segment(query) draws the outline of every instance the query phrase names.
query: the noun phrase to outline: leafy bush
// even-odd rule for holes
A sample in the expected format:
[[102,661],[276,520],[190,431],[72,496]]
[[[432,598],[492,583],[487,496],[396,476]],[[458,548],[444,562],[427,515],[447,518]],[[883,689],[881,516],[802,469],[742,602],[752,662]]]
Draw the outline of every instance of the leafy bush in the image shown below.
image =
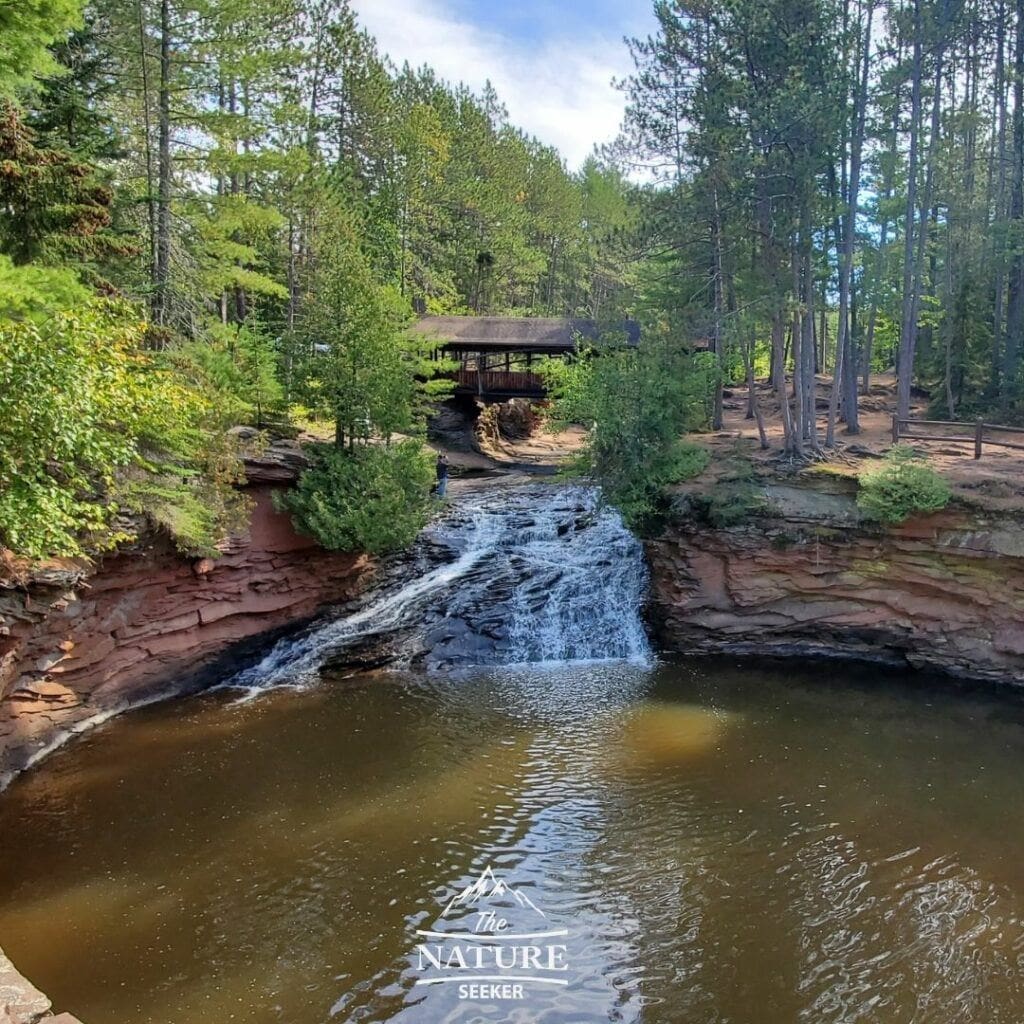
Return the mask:
[[198,501],[210,509],[178,538],[183,550],[207,553],[242,516],[244,501],[230,486],[239,473],[238,463],[222,432],[215,405],[142,348],[144,326],[123,307],[98,303],[35,322],[0,320],[0,542],[28,557],[72,556],[111,547],[130,536],[115,524],[122,508],[147,515],[170,528],[181,518],[170,513],[171,508],[194,509]]
[[860,488],[857,499],[858,506],[867,518],[890,524],[899,524],[914,514],[934,512],[944,508],[951,498],[950,488],[944,479],[915,454],[911,447],[896,445],[886,454],[886,465],[876,471],[864,474],[859,478]]
[[349,451],[334,447],[321,449],[312,468],[303,474],[296,489],[281,496],[277,505],[291,513],[298,529],[331,550],[358,551],[378,554],[408,546],[427,522],[432,505],[430,493],[434,475],[433,458],[419,441],[407,440],[390,446],[357,446]]
[[555,400],[549,416],[555,425],[578,423],[588,427],[588,442],[573,468],[576,473],[594,477],[630,527],[644,534],[657,532],[668,510],[667,487],[698,475],[709,462],[706,450],[682,439],[681,434],[706,425],[714,372],[706,357],[689,355],[662,341],[654,340],[641,346],[596,350],[571,363],[551,361],[542,369]]
[[611,500],[629,526],[642,536],[654,535],[661,527],[669,509],[668,487],[699,475],[708,464],[709,456],[706,448],[678,439],[670,448],[649,458],[642,471],[622,477],[606,489]]
[[112,495],[120,507],[145,516],[152,523],[168,532],[182,553],[195,556],[215,557],[220,553],[217,545],[228,534],[240,532],[248,525],[251,503],[235,486],[244,482],[244,473],[233,439],[219,430],[194,433],[185,450],[163,452],[158,462],[144,462],[119,475]]

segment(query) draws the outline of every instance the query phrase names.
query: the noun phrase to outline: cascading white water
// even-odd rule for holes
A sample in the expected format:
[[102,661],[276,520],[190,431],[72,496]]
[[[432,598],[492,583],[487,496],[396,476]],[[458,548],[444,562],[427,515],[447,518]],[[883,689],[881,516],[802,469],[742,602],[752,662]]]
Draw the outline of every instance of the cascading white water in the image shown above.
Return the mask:
[[558,502],[538,511],[534,524],[511,532],[502,545],[518,571],[516,585],[508,605],[508,662],[560,662],[600,659],[646,659],[650,652],[640,615],[647,579],[641,544],[625,528],[617,511],[597,505],[595,492],[575,492],[571,498],[582,499],[584,512],[575,512],[580,503]]
[[[640,616],[647,580],[641,545],[625,528],[616,510],[601,505],[595,489],[532,485],[489,489],[460,496],[448,512],[423,533],[412,569],[407,566],[373,593],[360,610],[278,643],[261,661],[224,684],[254,693],[267,688],[310,683],[326,663],[344,661],[344,653],[372,638],[401,634],[403,654],[397,660],[418,660],[429,666],[530,663],[620,659],[646,661],[651,654]],[[441,564],[436,563],[438,550],[445,554]]]

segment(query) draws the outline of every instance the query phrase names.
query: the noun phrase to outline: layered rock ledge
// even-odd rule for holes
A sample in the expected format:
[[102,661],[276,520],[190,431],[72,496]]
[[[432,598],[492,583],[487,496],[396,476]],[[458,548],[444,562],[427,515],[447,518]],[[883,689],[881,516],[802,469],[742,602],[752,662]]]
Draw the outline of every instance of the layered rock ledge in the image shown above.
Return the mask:
[[732,526],[710,526],[695,495],[681,492],[665,534],[647,544],[652,577],[650,617],[660,642],[668,649],[686,653],[838,657],[934,670],[969,679],[1024,683],[1024,524],[1013,514],[959,508],[884,529],[863,521],[856,508],[854,486],[841,481],[801,482],[758,484],[754,511]]
[[[273,509],[270,483],[258,482],[247,488],[254,505],[248,534],[231,540],[220,559],[182,558],[167,539],[152,535],[129,549],[92,565],[67,561],[35,566],[27,579],[0,581],[0,785],[74,734],[122,710],[161,697],[200,689],[214,671],[229,673],[250,640],[312,617],[321,607],[349,599],[362,586],[371,564],[365,557],[328,552],[295,532],[288,517]],[[284,480],[288,473],[277,463],[264,478],[258,464],[249,467],[249,481]]]

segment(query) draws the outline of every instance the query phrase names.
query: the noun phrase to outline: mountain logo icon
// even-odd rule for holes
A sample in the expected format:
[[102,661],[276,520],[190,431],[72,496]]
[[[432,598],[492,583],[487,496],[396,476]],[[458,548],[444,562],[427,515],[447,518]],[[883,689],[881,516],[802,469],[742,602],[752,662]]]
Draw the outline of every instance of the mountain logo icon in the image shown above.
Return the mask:
[[545,912],[521,889],[506,882],[488,864],[470,884],[458,889],[445,905],[440,917],[432,929],[416,929],[416,968],[420,974],[413,984],[427,987],[453,984],[459,1000],[523,1000],[538,988],[568,986],[568,929],[548,921]]
[[481,872],[478,878],[451,898],[442,912],[442,917],[447,917],[454,911],[474,908],[478,909],[483,906],[513,902],[522,908],[531,910],[542,917],[548,916],[522,890],[510,885],[496,875],[488,864]]

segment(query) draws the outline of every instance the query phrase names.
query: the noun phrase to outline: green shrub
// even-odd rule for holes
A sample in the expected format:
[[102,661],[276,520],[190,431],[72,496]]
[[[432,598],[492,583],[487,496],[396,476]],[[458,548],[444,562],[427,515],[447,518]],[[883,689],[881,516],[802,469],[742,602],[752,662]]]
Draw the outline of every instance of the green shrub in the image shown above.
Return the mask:
[[11,320],[48,316],[56,311],[86,304],[90,298],[88,290],[80,284],[74,272],[68,269],[33,266],[15,266],[9,256],[0,253],[0,319]]
[[143,348],[144,325],[125,307],[99,302],[37,321],[0,321],[0,543],[27,557],[72,556],[109,548],[129,538],[117,516],[127,508],[167,527],[185,552],[212,553],[217,542],[243,518],[244,500],[231,488],[241,471],[231,440],[225,437],[216,404]]
[[218,544],[228,535],[241,532],[248,526],[252,502],[235,486],[244,482],[244,469],[238,457],[234,441],[230,436],[214,431],[193,438],[186,452],[166,452],[155,462],[148,462],[119,475],[112,495],[120,507],[144,516],[154,525],[166,531],[173,539],[179,551],[190,556],[216,557],[221,553]]
[[765,507],[763,498],[753,485],[743,482],[728,482],[715,485],[707,494],[693,496],[692,502],[703,520],[712,527],[720,529],[738,525]]
[[859,479],[860,487],[857,499],[857,505],[866,518],[890,524],[898,524],[915,514],[935,512],[945,507],[951,499],[950,488],[942,476],[932,469],[907,446],[896,445],[887,453],[885,465],[879,469],[862,475]]
[[430,492],[434,477],[433,455],[418,441],[408,440],[390,446],[376,445],[357,446],[349,451],[331,447],[321,449],[312,468],[303,474],[296,489],[281,496],[277,505],[292,514],[297,530],[315,538],[327,549],[377,554],[408,547],[428,520],[433,503]]
[[620,476],[606,486],[609,498],[622,515],[624,521],[641,536],[655,535],[662,527],[671,503],[666,488],[699,475],[708,464],[709,454],[704,447],[679,439],[665,451],[651,454],[641,472]]
[[541,368],[554,399],[548,415],[555,428],[572,422],[584,425],[588,431],[586,445],[570,471],[594,479],[631,528],[647,536],[659,531],[671,504],[666,488],[700,474],[710,458],[704,448],[682,439],[682,434],[705,426],[714,377],[713,367],[706,358],[687,354],[663,338],[653,337],[638,347],[608,348],[586,353],[571,363],[552,359]]

